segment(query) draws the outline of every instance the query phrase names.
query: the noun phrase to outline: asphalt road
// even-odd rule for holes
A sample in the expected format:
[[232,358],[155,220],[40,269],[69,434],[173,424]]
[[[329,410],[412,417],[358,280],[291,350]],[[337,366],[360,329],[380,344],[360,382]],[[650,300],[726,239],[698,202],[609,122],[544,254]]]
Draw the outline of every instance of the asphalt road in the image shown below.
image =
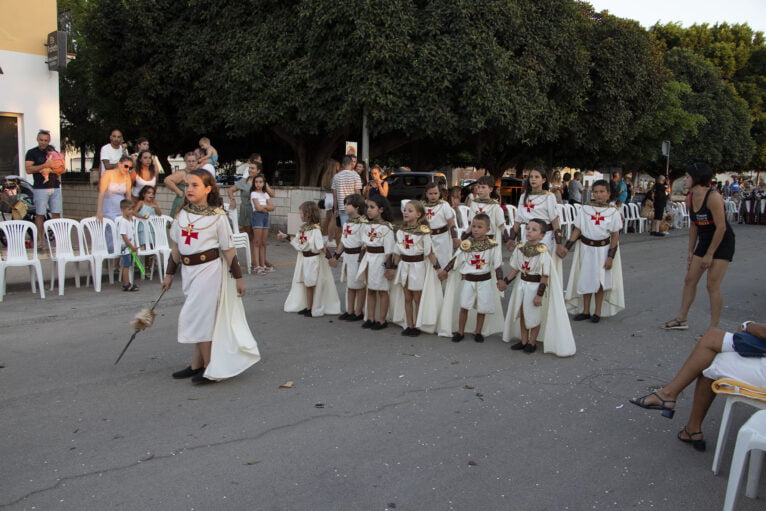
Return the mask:
[[[39,300],[17,279],[0,305],[0,446],[0,510],[82,510],[593,510],[604,509],[713,510],[722,508],[735,434],[752,409],[736,410],[721,476],[710,471],[723,402],[716,402],[704,426],[709,445],[703,454],[676,440],[690,407],[691,388],[681,395],[673,421],[628,404],[628,398],[650,392],[674,375],[708,321],[708,302],[703,282],[689,319],[689,332],[665,332],[657,327],[676,313],[685,266],[686,233],[678,232],[664,239],[632,234],[623,237],[623,254],[627,310],[597,325],[574,323],[578,352],[574,358],[512,352],[495,335],[481,345],[468,340],[458,344],[433,336],[403,338],[398,327],[372,333],[333,318],[307,318],[282,312],[295,257],[288,246],[272,243],[270,259],[283,263],[275,274],[246,277],[245,307],[264,360],[231,381],[201,387],[170,379],[170,373],[187,365],[191,348],[175,343],[176,320],[183,296],[177,284],[162,301],[154,327],[140,334],[118,366],[113,362],[132,331],[128,323],[137,310],[159,295],[158,281],[145,283],[139,293],[124,293],[107,283],[99,295],[90,288],[67,287],[65,296]],[[763,226],[736,226],[737,252],[723,286],[725,301],[722,328],[734,328],[742,319],[764,319]],[[740,497],[737,510],[764,510],[766,476],[760,483],[761,501]],[[278,388],[293,380],[293,389]]]

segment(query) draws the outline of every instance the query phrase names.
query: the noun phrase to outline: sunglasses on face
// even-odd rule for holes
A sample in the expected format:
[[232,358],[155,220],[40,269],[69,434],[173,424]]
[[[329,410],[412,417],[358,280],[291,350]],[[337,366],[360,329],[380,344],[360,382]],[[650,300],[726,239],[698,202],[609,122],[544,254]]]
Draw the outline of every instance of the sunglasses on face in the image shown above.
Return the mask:
[[122,167],[126,169],[133,169],[134,167],[133,165],[123,164]]

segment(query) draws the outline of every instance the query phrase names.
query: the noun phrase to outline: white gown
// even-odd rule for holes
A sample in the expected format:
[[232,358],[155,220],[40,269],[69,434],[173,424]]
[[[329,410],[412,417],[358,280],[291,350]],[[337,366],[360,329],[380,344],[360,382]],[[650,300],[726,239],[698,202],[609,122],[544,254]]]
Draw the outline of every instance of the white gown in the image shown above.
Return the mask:
[[415,321],[415,327],[425,332],[432,333],[436,331],[438,318],[442,305],[442,289],[436,273],[428,257],[432,252],[432,241],[429,233],[430,229],[425,226],[421,233],[410,233],[400,230],[396,232],[396,239],[395,252],[400,255],[414,256],[423,254],[425,261],[411,262],[400,260],[390,293],[390,319],[403,328],[407,328],[406,315],[404,309],[404,286],[413,291],[421,291],[421,298]]
[[[432,230],[443,228],[448,225],[449,219],[456,223],[456,215],[454,209],[445,201],[440,201],[435,205],[430,206],[424,203],[426,217]],[[439,234],[431,234],[433,250],[441,267],[446,266],[451,258],[454,251],[451,234],[449,230]]]
[[[548,224],[552,224],[558,216],[556,196],[548,191],[543,191],[542,193],[532,194],[527,198],[526,194],[522,194],[519,201],[515,222],[520,225],[518,243],[526,242],[526,224],[532,219],[538,219],[542,220]],[[555,236],[552,229],[546,232],[542,241],[549,248],[549,253],[556,267],[557,276],[560,280],[559,286],[563,288],[563,267],[562,260],[555,254]]]
[[[367,283],[362,279],[358,279],[358,270],[360,262],[359,254],[347,254],[344,252],[342,259],[341,273],[340,280],[347,283],[347,289],[364,289]],[[359,217],[358,221],[349,221],[344,224],[341,239],[344,249],[355,249],[363,246],[362,235],[368,220],[364,217]]]
[[521,314],[523,309],[525,325],[528,329],[541,326],[536,342],[543,343],[544,352],[554,354],[560,357],[566,357],[574,355],[576,351],[575,343],[564,301],[560,281],[555,274],[556,269],[546,245],[541,243],[540,247],[544,249],[536,255],[528,258],[523,252],[524,244],[520,244],[513,253],[509,262],[511,269],[531,275],[549,276],[548,285],[542,300],[542,305],[538,307],[533,304],[540,283],[523,281],[518,275],[511,294],[503,332],[503,341],[508,342],[521,337]]
[[383,223],[371,222],[363,226],[362,235],[362,239],[366,247],[383,247],[384,252],[380,253],[373,253],[366,251],[359,265],[357,276],[357,280],[364,279],[367,283],[368,290],[381,291],[389,291],[390,285],[389,281],[385,278],[385,270],[384,266],[387,255],[394,253],[395,247],[395,239],[393,226],[387,222]]
[[[311,312],[313,317],[320,317],[326,314],[340,314],[340,301],[332,274],[324,252],[324,242],[319,225],[304,225],[298,233],[292,238],[291,243],[298,252],[291,288],[284,305],[284,312],[297,312],[307,308],[306,287],[315,287]],[[304,257],[303,252],[307,251],[318,253],[310,257]]]
[[[257,344],[248,326],[241,298],[237,297],[235,280],[229,276],[225,259],[221,253],[219,258],[206,263],[190,266],[181,264],[182,288],[186,299],[179,315],[178,343],[194,343],[212,341],[211,359],[203,376],[216,380],[235,376],[261,359]],[[208,216],[198,215],[181,209],[171,228],[171,239],[177,244],[181,257],[216,248],[222,251],[233,247],[231,230],[225,212]]]
[[[453,333],[458,331],[459,323],[459,314],[461,307],[461,297],[464,285],[473,287],[477,295],[477,299],[494,309],[494,313],[485,313],[484,323],[481,333],[486,337],[503,331],[503,312],[501,300],[501,294],[498,290],[495,272],[497,268],[502,267],[502,256],[501,245],[496,242],[493,246],[483,251],[464,250],[459,247],[455,253],[455,263],[449,274],[445,288],[443,304],[438,323],[438,336],[452,337]],[[477,311],[474,307],[469,310],[464,332],[475,332]],[[462,274],[483,274],[488,272],[492,275],[489,280],[478,282],[473,282],[462,280]],[[470,237],[467,241],[473,241]]]
[[[582,312],[582,295],[596,293],[601,286],[605,290],[601,313],[602,317],[614,316],[625,308],[620,249],[619,248],[612,262],[612,270],[605,270],[604,265],[608,256],[609,246],[593,247],[578,242],[575,248],[573,260],[566,290],[566,301],[568,312],[577,313]],[[619,232],[623,226],[623,221],[619,210],[613,206],[603,207],[583,205],[575,220],[574,226],[580,230],[583,236],[592,240],[600,240],[609,238],[612,232]],[[591,313],[593,313],[595,305],[593,296],[591,303]]]
[[[480,202],[481,198],[475,198],[471,203],[469,207],[469,212],[468,219],[470,223],[475,215],[482,213],[488,215],[490,219],[490,227],[488,234],[499,242],[501,242],[503,233],[499,229],[499,227],[504,226],[506,222],[502,208],[498,202],[493,200],[488,203]],[[471,231],[468,227],[467,231]]]

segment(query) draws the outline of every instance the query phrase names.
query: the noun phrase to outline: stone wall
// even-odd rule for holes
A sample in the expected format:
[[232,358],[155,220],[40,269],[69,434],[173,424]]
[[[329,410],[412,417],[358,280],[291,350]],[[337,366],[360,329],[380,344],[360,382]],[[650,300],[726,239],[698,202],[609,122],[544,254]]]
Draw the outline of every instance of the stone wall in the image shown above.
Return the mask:
[[[279,229],[283,231],[287,231],[288,221],[288,214],[297,214],[300,204],[306,201],[318,201],[322,196],[321,188],[307,187],[273,187],[276,196],[272,200],[275,210],[271,215],[271,231],[275,232]],[[78,219],[96,215],[97,208],[98,187],[85,182],[68,182],[64,181],[62,188],[64,217]],[[159,185],[157,196],[158,204],[164,214],[169,214],[173,200],[174,194],[163,185]],[[228,198],[224,192],[223,196],[225,203],[228,203]]]

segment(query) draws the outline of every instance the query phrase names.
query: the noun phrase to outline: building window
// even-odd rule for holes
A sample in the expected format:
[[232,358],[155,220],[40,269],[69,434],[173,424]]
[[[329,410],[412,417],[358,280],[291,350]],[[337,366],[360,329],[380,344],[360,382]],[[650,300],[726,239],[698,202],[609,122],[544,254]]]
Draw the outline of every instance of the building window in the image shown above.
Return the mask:
[[0,115],[0,176],[13,175],[19,174],[20,165],[19,146],[19,118],[15,116],[5,115]]

